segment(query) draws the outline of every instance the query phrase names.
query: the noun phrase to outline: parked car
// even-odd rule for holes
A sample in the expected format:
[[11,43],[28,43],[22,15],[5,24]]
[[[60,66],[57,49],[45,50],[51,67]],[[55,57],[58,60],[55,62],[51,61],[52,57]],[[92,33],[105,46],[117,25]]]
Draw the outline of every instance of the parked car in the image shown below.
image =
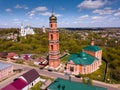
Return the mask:
[[47,70],[50,72],[52,72],[52,70],[50,69]]
[[75,75],[76,78],[81,78],[81,76],[79,75]]

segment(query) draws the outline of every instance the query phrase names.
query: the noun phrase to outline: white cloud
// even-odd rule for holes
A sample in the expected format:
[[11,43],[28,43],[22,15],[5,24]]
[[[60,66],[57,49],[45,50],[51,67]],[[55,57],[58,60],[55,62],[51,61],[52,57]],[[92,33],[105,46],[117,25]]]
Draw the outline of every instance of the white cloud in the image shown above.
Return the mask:
[[18,3],[15,7],[16,8],[22,8],[22,5],[21,7]]
[[17,9],[22,9],[20,8],[26,9],[30,9],[25,5],[20,5],[18,4],[14,7]]
[[14,19],[12,20],[14,21],[18,21],[20,20],[16,18]]
[[11,12],[12,11],[9,7],[8,9],[7,7],[6,12]]
[[[47,12],[43,12],[39,14],[41,15],[46,16],[51,16],[51,12],[45,11]],[[55,14],[56,18],[57,17],[63,16],[60,14]]]
[[12,23],[20,24],[22,22],[20,21],[16,21]]
[[30,13],[29,16],[31,17],[35,15],[34,13]]
[[[51,14],[51,12],[48,12],[48,8],[44,6],[40,6],[36,8],[35,8],[31,11],[26,14],[29,15],[30,19],[31,18],[37,14],[39,15],[46,16],[50,16]],[[59,17],[63,15],[60,14],[55,14],[55,16]]]
[[89,17],[89,15],[84,15],[79,17],[80,19],[84,19]]
[[104,8],[103,10],[99,10],[97,9],[92,12],[95,13],[102,15],[109,14],[111,14],[115,12],[115,10],[110,9],[112,8]]
[[93,16],[92,19],[95,20],[101,20],[105,17],[101,16]]
[[120,16],[120,8],[119,8],[114,15],[115,16]]
[[48,10],[47,7],[43,6],[38,6],[40,7],[35,8],[31,11],[27,13],[30,17],[32,17],[37,13],[39,12],[42,13]]
[[59,14],[55,14],[56,17],[61,17],[63,15]]
[[43,6],[39,7],[36,8],[32,10],[34,11],[37,12],[47,11],[48,10],[47,7]]
[[49,12],[44,12],[39,15],[47,16],[50,16],[52,14]]
[[2,26],[7,26],[8,24],[7,23],[3,23],[3,24],[0,25]]
[[102,22],[103,23],[108,21],[109,19],[108,18],[110,17],[106,16],[91,16],[91,23],[95,23],[96,22],[97,23]]
[[120,12],[118,12],[113,15],[115,16],[120,16]]
[[104,0],[84,0],[84,1],[77,6],[77,7],[81,9],[81,8],[94,9],[99,8],[105,5],[107,1],[107,0],[102,1]]
[[15,24],[21,23],[21,21],[19,19],[15,18],[13,19],[13,23],[17,23]]

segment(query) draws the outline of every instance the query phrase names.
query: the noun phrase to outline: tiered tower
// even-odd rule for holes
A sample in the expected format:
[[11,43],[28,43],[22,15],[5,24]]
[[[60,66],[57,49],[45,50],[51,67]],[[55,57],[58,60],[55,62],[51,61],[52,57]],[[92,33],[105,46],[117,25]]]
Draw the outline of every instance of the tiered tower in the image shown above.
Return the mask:
[[52,13],[52,14],[49,19],[50,21],[49,25],[50,23],[49,37],[49,68],[54,69],[56,69],[60,64],[60,57],[59,44],[59,30],[57,30],[57,20],[56,16]]
[[26,36],[26,33],[24,29],[23,23],[21,23],[21,31],[20,32],[21,36]]

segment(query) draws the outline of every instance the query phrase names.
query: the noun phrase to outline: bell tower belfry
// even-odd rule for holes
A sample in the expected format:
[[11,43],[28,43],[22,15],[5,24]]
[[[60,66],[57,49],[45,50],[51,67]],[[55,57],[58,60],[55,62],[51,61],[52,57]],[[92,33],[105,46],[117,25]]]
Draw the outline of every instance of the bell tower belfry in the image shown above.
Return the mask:
[[55,69],[56,68],[60,65],[60,57],[59,44],[59,30],[57,30],[57,18],[52,12],[52,14],[49,19],[50,23],[49,21],[50,28],[49,33],[49,68]]

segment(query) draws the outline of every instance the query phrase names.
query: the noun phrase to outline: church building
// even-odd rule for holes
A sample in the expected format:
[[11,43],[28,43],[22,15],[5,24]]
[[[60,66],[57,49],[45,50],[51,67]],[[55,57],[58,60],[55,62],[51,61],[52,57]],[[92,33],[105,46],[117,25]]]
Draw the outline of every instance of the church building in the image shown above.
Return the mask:
[[68,59],[66,70],[66,72],[72,74],[76,75],[81,74],[89,74],[99,69],[100,64],[101,66],[102,60],[102,51],[98,46],[94,45],[94,40],[92,40],[91,43],[91,45],[89,45],[83,48],[83,51],[77,54],[71,54],[69,58]]
[[59,30],[57,30],[57,18],[52,12],[52,14],[49,19],[50,23],[49,22],[50,27],[49,34],[49,68],[52,69],[57,69],[59,67],[60,63],[60,57],[59,44]]
[[30,25],[28,25],[25,27],[24,28],[23,24],[21,24],[21,28],[20,33],[21,36],[31,35],[35,34],[34,30],[33,29]]

